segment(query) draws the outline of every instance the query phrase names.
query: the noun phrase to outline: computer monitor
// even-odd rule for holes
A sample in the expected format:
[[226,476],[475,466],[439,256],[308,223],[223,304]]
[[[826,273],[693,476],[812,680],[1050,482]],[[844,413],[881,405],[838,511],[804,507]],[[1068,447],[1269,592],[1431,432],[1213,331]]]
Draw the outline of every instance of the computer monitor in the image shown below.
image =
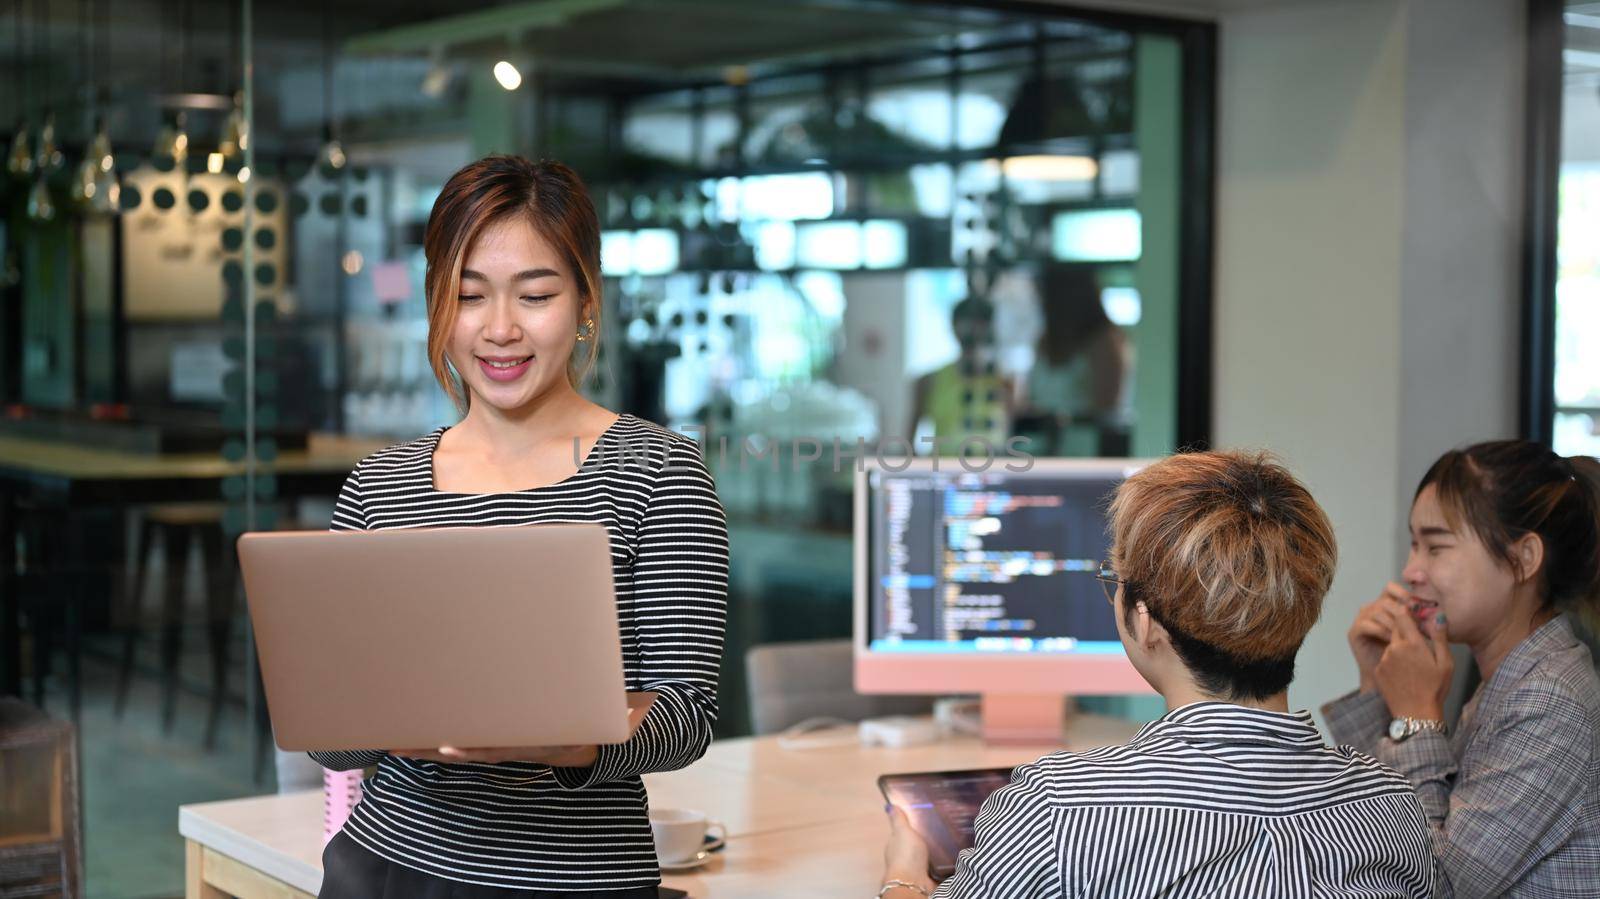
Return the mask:
[[931,458],[866,459],[854,482],[855,678],[858,693],[981,694],[985,738],[993,742],[1060,742],[1068,696],[1152,692],[1127,658],[1116,629],[1112,610],[1095,575],[1109,548],[1107,506],[1117,484],[1148,462],[1126,459],[994,459],[980,471],[981,459]]

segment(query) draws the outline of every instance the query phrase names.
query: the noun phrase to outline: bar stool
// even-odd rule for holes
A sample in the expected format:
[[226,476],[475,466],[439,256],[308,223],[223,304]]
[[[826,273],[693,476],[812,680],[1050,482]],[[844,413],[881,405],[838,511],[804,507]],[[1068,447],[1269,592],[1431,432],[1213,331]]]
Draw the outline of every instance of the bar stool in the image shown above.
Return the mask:
[[69,511],[61,507],[18,505],[18,538],[17,571],[7,573],[7,588],[13,590],[27,623],[32,642],[28,656],[32,677],[32,700],[41,710],[46,704],[46,685],[52,674],[58,638],[63,638],[67,664],[66,684],[70,718],[77,723],[81,710],[82,605],[87,568],[80,530],[74,526]]
[[174,720],[177,693],[181,679],[187,562],[191,550],[197,545],[201,550],[207,633],[211,665],[211,697],[203,745],[213,749],[222,710],[227,698],[227,667],[237,588],[232,552],[225,549],[221,530],[224,505],[217,503],[170,503],[144,508],[135,560],[135,580],[130,621],[124,637],[114,709],[118,717],[124,714],[137,648],[142,632],[141,623],[148,561],[158,539],[162,546],[165,568],[159,620],[163,731],[170,731]]

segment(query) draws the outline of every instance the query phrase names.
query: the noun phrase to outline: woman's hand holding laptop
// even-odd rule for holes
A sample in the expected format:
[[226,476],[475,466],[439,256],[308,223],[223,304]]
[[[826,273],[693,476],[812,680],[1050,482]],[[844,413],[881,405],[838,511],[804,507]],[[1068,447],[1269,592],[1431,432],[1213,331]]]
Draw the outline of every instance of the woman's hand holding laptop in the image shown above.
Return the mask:
[[513,747],[470,749],[446,746],[430,749],[393,749],[388,752],[396,756],[446,763],[483,763],[492,764],[515,761],[530,762],[565,768],[580,768],[592,766],[598,758],[598,747],[594,745],[573,746]]

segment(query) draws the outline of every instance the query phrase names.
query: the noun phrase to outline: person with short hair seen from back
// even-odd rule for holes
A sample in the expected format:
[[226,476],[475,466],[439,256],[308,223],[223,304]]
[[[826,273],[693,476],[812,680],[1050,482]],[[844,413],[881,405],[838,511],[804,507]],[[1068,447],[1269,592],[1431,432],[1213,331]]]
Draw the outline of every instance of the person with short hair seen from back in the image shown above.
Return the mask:
[[[1600,683],[1590,651],[1574,631],[1578,620],[1600,610],[1600,463],[1589,457],[1563,458],[1542,445],[1526,441],[1493,441],[1446,453],[1423,475],[1410,510],[1410,550],[1400,583],[1389,583],[1378,598],[1360,610],[1347,636],[1360,672],[1360,689],[1323,707],[1333,736],[1376,755],[1412,781],[1428,817],[1444,897],[1600,897]],[[1443,705],[1454,671],[1450,643],[1467,645],[1483,680],[1453,727],[1447,726]]]
[[[726,613],[728,542],[725,518],[696,442],[649,421],[609,411],[578,393],[601,336],[600,232],[592,201],[577,174],[563,164],[494,155],[466,166],[449,179],[433,207],[425,233],[428,351],[436,376],[465,412],[461,422],[369,456],[350,474],[335,510],[334,530],[596,522],[608,530],[626,688],[659,694],[627,743],[600,746],[399,748],[311,753],[320,764],[338,771],[377,765],[348,821],[325,849],[322,899],[491,899],[655,899],[660,877],[641,774],[683,768],[702,756],[712,737]],[[484,683],[483,690],[517,690],[518,684]],[[440,615],[450,614],[450,596],[440,596]]]
[[1322,509],[1287,470],[1262,453],[1208,452],[1172,456],[1135,473],[1119,487],[1111,504],[1112,549],[1100,572],[1128,658],[1167,702],[1168,714],[1144,726],[1127,745],[1053,754],[1015,770],[1010,784],[990,796],[977,816],[975,845],[960,855],[955,873],[936,889],[926,876],[927,850],[898,809],[893,810],[883,897],[909,899],[930,893],[942,899],[1024,899],[1028,897],[1417,897],[1432,896],[1434,877],[1426,821],[1410,785],[1390,769],[1351,748],[1325,746],[1308,712],[1289,712],[1286,693],[1302,641],[1318,617],[1337,562],[1334,533]]

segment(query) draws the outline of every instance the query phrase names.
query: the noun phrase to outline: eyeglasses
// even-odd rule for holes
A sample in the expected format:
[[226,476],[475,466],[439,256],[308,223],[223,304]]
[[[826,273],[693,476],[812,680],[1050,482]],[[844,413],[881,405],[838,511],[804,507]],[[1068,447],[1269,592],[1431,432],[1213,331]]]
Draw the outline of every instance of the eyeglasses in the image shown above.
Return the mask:
[[1116,573],[1108,560],[1102,560],[1099,564],[1098,571],[1095,576],[1100,581],[1108,602],[1114,606],[1116,594],[1119,587],[1128,586],[1129,582]]

